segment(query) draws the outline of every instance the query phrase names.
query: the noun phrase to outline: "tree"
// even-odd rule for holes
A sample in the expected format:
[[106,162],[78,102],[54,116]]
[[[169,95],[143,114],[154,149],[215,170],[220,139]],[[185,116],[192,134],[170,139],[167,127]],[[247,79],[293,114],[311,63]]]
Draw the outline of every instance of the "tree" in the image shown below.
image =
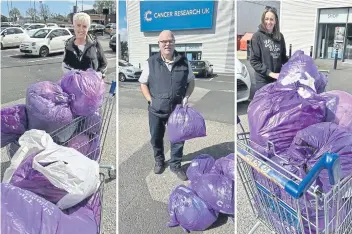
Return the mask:
[[26,12],[27,15],[30,16],[33,21],[35,20],[37,13],[36,9],[34,8],[29,8]]
[[116,11],[116,1],[109,1],[103,0],[101,1],[95,1],[94,6],[93,4],[94,9],[98,12],[97,13],[101,14],[105,8],[109,9],[109,13],[115,13]]
[[40,11],[40,13],[39,13],[42,18],[44,19],[44,20],[46,24],[46,21],[50,15],[50,11],[48,5],[44,4],[41,4]]
[[10,10],[9,13],[10,18],[15,19],[16,19],[21,15],[20,11],[16,8],[14,8]]
[[121,46],[121,58],[126,61],[128,61],[128,42],[126,41],[122,41],[120,42]]

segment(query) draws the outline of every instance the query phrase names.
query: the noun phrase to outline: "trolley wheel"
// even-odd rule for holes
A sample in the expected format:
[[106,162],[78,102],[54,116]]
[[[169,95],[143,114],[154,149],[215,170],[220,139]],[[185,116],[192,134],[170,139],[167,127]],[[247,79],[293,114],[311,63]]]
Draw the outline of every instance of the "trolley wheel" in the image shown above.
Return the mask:
[[112,169],[108,170],[108,175],[110,179],[116,179],[116,169]]

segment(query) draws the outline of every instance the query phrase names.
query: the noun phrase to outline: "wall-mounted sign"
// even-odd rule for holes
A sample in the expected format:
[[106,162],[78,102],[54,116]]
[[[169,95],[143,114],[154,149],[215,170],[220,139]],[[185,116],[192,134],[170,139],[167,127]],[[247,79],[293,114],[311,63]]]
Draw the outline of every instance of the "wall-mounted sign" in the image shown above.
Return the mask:
[[169,1],[165,2],[159,1],[140,1],[140,26],[141,32],[169,30],[179,30],[202,29],[213,28],[214,1]]
[[319,23],[345,23],[347,22],[348,8],[341,8],[337,9],[322,9],[320,10],[320,14]]

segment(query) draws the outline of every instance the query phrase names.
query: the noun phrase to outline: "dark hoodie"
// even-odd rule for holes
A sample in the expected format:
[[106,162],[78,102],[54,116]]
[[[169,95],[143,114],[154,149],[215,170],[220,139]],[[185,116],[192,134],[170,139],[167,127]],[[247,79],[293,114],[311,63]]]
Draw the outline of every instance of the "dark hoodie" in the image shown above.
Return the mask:
[[284,38],[282,34],[280,40],[275,40],[272,33],[268,33],[260,24],[258,31],[252,36],[250,43],[250,63],[255,71],[255,78],[257,83],[271,83],[277,80],[269,77],[269,72],[279,73],[283,64],[284,64],[288,61],[288,57],[286,55],[286,47]]
[[89,67],[99,72],[105,73],[107,68],[107,62],[102,46],[96,38],[89,36],[87,36],[86,44],[83,52],[80,51],[78,47],[74,43],[75,35],[66,41],[65,50],[65,54],[63,62],[70,68],[86,71]]

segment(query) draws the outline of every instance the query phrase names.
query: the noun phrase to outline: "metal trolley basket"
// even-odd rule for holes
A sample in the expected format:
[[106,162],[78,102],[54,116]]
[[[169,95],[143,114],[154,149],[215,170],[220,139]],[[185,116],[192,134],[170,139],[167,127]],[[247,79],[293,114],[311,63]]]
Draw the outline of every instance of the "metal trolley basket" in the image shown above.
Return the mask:
[[[348,234],[352,234],[352,175],[340,180],[340,164],[339,155],[326,153],[321,158],[307,174],[307,176],[302,179],[291,172],[292,166],[284,159],[276,154],[272,143],[268,142],[268,147],[265,149],[257,145],[249,139],[249,132],[245,132],[239,118],[237,117],[238,128],[242,131],[237,133],[237,169],[253,212],[257,219],[257,223],[252,228],[249,233],[255,233],[256,229],[262,224],[266,226],[273,233],[300,233]],[[319,186],[315,185],[315,181],[320,172],[325,169],[328,170],[330,183],[334,186],[329,192],[324,193]],[[270,158],[258,152],[268,152],[268,149],[274,157]],[[280,165],[275,159],[280,159]]]
[[[100,117],[96,118],[91,116],[85,117],[77,117],[69,124],[50,133],[49,133],[55,143],[64,146],[68,146],[69,142],[84,135],[89,138],[89,142],[85,144],[74,147],[79,151],[91,159],[100,163],[104,148],[106,138],[112,115],[116,102],[115,94],[116,88],[116,81],[114,80],[111,84],[109,92],[105,95],[103,104],[98,109],[96,113],[98,112]],[[92,200],[98,198],[102,207],[103,203],[103,199],[105,179],[105,174],[100,172],[100,185],[98,191],[94,194]],[[116,179],[116,168],[112,165],[105,165],[99,164],[100,169],[106,169],[110,179]],[[7,146],[8,157],[11,158],[16,152],[19,146],[18,142],[14,142]],[[101,234],[101,219],[99,225],[99,234]],[[102,218],[102,208],[101,208],[99,217]]]

